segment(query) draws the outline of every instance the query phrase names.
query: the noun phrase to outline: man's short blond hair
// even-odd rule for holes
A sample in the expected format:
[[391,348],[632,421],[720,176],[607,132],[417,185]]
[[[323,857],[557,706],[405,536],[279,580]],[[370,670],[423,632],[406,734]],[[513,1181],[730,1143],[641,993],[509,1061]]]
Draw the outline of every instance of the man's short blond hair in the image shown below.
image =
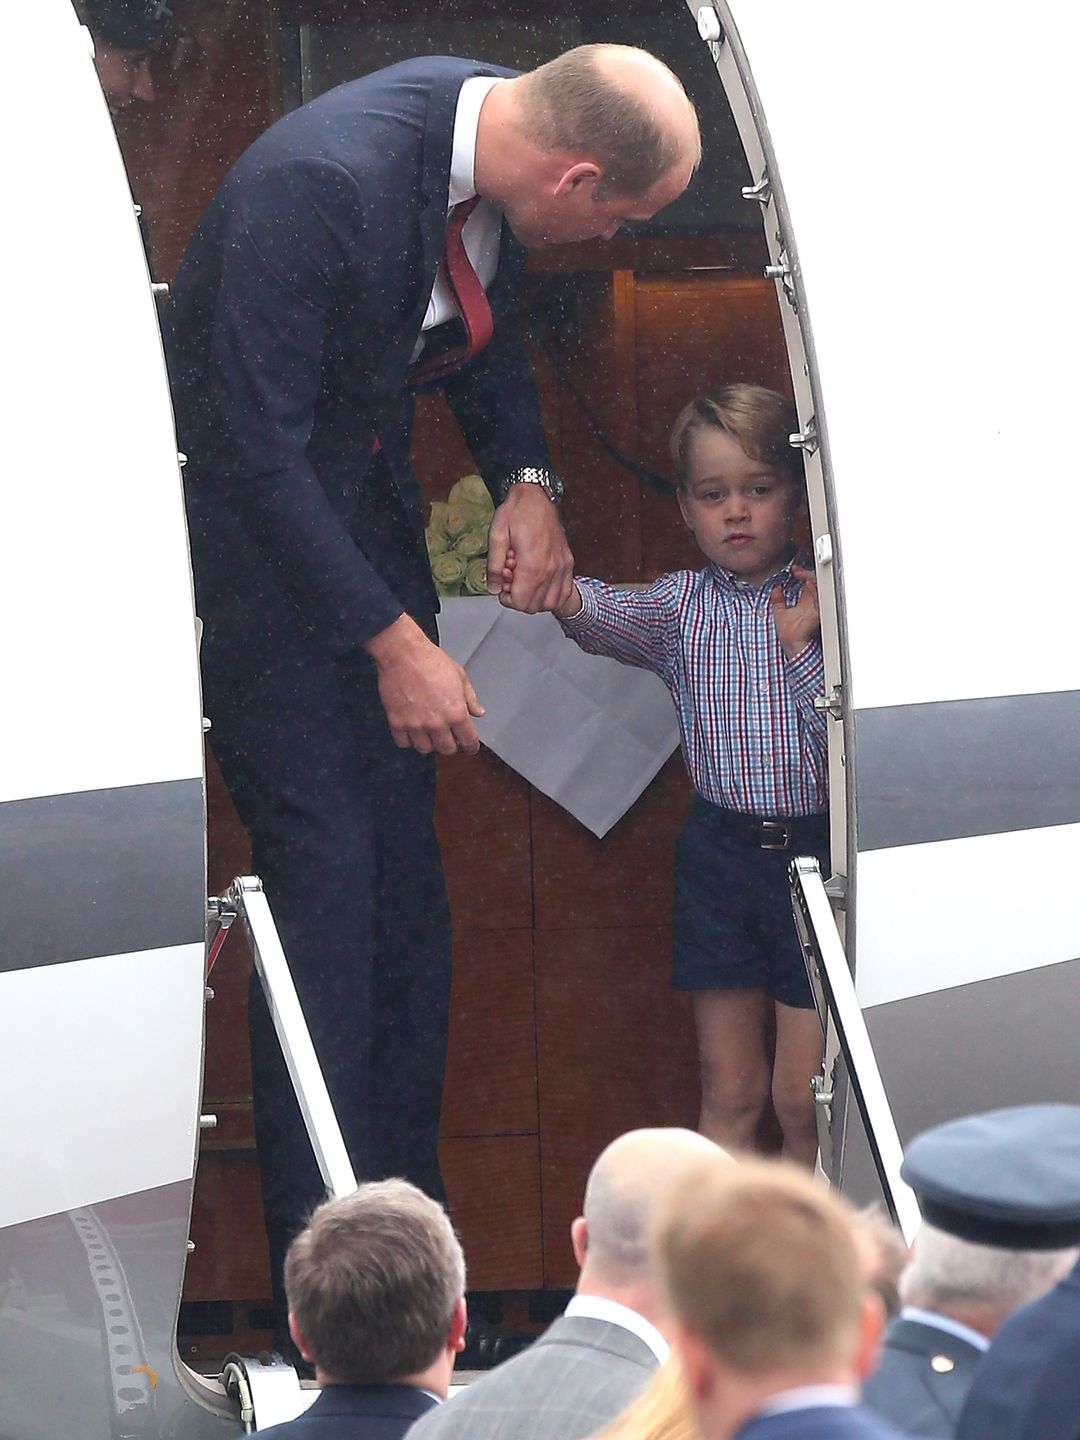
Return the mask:
[[382,1383],[422,1372],[432,1364],[446,1343],[454,1309],[466,1286],[462,1249],[442,1208],[407,1181],[395,1179],[363,1184],[351,1195],[329,1200],[315,1210],[308,1225],[293,1241],[286,1256],[284,1275],[289,1308],[319,1370],[337,1382],[357,1385]]
[[850,1208],[804,1171],[782,1162],[748,1162],[738,1165],[706,1160],[674,1186],[660,1207],[654,1235],[663,1287],[676,1317],[729,1367],[748,1376],[850,1364],[857,1351],[866,1281],[859,1263]]
[[696,113],[676,76],[655,57],[648,57],[672,79],[685,100],[687,123],[694,139],[688,152],[684,137],[663,122],[647,93],[619,81],[605,60],[632,53],[631,48],[607,44],[588,44],[573,49],[521,77],[522,120],[531,141],[547,152],[586,153],[603,169],[601,193],[634,196],[644,195],[681,160],[696,167],[700,160],[700,138]]

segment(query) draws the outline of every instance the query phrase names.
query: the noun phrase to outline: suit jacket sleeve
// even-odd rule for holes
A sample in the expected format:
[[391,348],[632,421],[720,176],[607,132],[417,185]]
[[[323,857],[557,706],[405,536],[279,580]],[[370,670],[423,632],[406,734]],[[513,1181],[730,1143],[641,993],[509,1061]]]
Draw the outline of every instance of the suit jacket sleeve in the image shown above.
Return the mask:
[[326,161],[289,161],[249,185],[233,213],[223,255],[204,399],[213,412],[215,443],[231,509],[256,542],[299,615],[333,653],[347,652],[394,621],[404,608],[356,546],[319,483],[307,456],[319,386],[327,315],[342,287],[358,281],[364,253],[363,214],[354,180],[341,167]]
[[538,399],[519,330],[518,311],[518,287],[526,256],[504,223],[500,245],[500,262],[489,295],[494,321],[493,340],[478,357],[445,382],[446,397],[479,468],[494,495],[499,481],[508,473],[523,466],[550,466],[550,460],[540,416]]

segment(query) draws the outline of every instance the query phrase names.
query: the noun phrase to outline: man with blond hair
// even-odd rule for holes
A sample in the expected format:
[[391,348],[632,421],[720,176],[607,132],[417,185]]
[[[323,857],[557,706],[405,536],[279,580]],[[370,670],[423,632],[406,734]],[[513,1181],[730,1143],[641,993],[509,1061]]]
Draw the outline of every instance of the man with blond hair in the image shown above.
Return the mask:
[[[625,221],[646,219],[679,197],[701,153],[696,114],[676,76],[654,56],[628,46],[581,46],[524,75],[478,61],[439,56],[411,60],[343,84],[280,119],[237,160],[192,235],[173,285],[164,325],[179,444],[187,456],[185,487],[197,604],[204,628],[200,663],[215,756],[250,838],[354,1169],[368,1176],[403,1175],[439,1198],[437,1151],[450,987],[450,923],[433,817],[434,753],[477,753],[480,704],[462,667],[439,648],[420,490],[409,459],[415,393],[442,388],[496,505],[489,536],[489,589],[500,590],[509,549],[516,558],[507,604],[525,611],[549,608],[568,592],[573,562],[558,513],[561,482],[553,470],[518,323],[518,289],[528,247],[613,235]],[[249,1004],[256,1130],[276,1305],[285,1245],[321,1188],[259,984]]]
[[412,1423],[447,1395],[455,1358],[463,1347],[466,1324],[464,1258],[444,1210],[408,1182],[395,1179],[361,1185],[353,1194],[323,1203],[289,1248],[285,1268],[290,1333],[301,1355],[312,1365],[322,1393],[304,1415],[264,1433],[276,1440],[400,1440]]
[[587,1182],[582,1215],[572,1223],[571,1244],[581,1270],[575,1294],[563,1315],[527,1350],[471,1384],[446,1405],[423,1417],[409,1440],[580,1440],[603,1427],[641,1392],[669,1350],[646,1237],[659,1198],[670,1183],[704,1156],[728,1164],[720,1148],[695,1132],[675,1128],[634,1130],[613,1141],[596,1160]]
[[853,1216],[847,1206],[807,1173],[783,1162],[752,1161],[736,1167],[705,1158],[677,1181],[659,1207],[654,1234],[659,1277],[675,1320],[674,1339],[702,1434],[708,1440],[892,1440],[897,1435],[857,1406],[857,1385],[872,1366],[881,1331],[881,1303],[867,1284],[857,1245]]

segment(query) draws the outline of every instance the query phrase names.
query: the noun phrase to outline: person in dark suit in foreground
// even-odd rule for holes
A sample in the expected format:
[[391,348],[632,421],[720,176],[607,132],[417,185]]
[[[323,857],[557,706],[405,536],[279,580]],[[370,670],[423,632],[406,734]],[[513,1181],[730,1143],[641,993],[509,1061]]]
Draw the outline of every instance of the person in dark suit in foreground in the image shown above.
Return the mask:
[[899,1283],[905,1307],[886,1333],[878,1366],[863,1388],[864,1404],[911,1435],[955,1437],[962,1408],[991,1340],[1008,1316],[1045,1293],[1076,1264],[1080,1222],[1069,1235],[1061,1226],[1061,1179],[1072,1185],[1074,1201],[1080,1215],[1080,1167],[1072,1178],[1059,1176],[1060,1143],[1068,1134],[1068,1124],[1058,1126],[1051,1146],[1033,1144],[1032,1120],[1038,1116],[1028,1107],[950,1121],[917,1137],[909,1147],[901,1172],[918,1197],[927,1217],[915,1238],[911,1260]]
[[659,1280],[674,1317],[673,1349],[679,1358],[703,1440],[894,1440],[898,1433],[858,1406],[857,1384],[872,1365],[881,1332],[882,1303],[868,1282],[859,1252],[853,1216],[846,1204],[803,1170],[785,1162],[755,1161],[725,1166],[709,1156],[683,1176],[660,1203],[654,1235]]
[[646,1243],[646,1233],[658,1199],[668,1184],[704,1155],[731,1164],[717,1146],[695,1132],[675,1128],[634,1130],[610,1143],[595,1163],[587,1181],[583,1211],[571,1228],[571,1244],[581,1269],[575,1295],[562,1316],[528,1349],[473,1382],[442,1407],[425,1416],[412,1431],[409,1440],[579,1440],[596,1432],[641,1392],[669,1351]]
[[[500,592],[508,550],[517,558],[508,604],[523,611],[549,608],[570,588],[572,561],[557,510],[562,484],[551,468],[536,395],[515,318],[525,247],[613,235],[626,220],[649,218],[686,188],[700,154],[696,115],[676,77],[652,55],[623,46],[584,46],[524,75],[470,60],[436,57],[406,62],[340,86],[281,119],[238,159],[197,226],[174,282],[163,324],[184,477],[198,613],[204,625],[201,655],[204,702],[215,755],[245,825],[355,1171],[365,1178],[402,1174],[436,1197],[442,1190],[436,1155],[449,1005],[451,929],[433,820],[434,754],[476,753],[479,704],[463,669],[439,648],[419,489],[409,461],[415,390],[441,386],[497,505],[489,534],[489,589]],[[257,1141],[277,1307],[284,1248],[322,1188],[258,983],[249,1005]]]
[[304,1415],[263,1432],[274,1440],[399,1440],[415,1420],[446,1397],[456,1356],[463,1349],[466,1324],[464,1260],[460,1246],[443,1209],[406,1181],[392,1180],[363,1184],[353,1194],[325,1202],[289,1248],[285,1270],[291,1334],[300,1354],[313,1365],[322,1392]]
[[[999,1327],[967,1394],[956,1431],[959,1440],[1080,1440],[1080,1263],[1045,1295],[1017,1311]],[[995,1136],[1005,1134],[1010,1142],[999,1162],[1011,1178],[1012,1193],[1007,1203],[985,1208],[982,1217],[984,1229],[1017,1222],[1024,1211],[1038,1210],[1044,1245],[1075,1246],[1080,1239],[1080,1106],[1041,1105],[996,1112],[977,1118],[985,1129],[987,1150]],[[954,1156],[954,1174],[962,1177],[969,1161],[966,1153]]]

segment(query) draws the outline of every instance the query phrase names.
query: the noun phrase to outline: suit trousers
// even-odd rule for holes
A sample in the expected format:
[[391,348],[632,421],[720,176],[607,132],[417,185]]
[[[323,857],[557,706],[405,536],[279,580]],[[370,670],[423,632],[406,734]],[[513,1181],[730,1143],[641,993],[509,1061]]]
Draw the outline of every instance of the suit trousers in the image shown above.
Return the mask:
[[[253,870],[261,877],[357,1179],[404,1176],[441,1201],[437,1148],[450,989],[450,923],[441,863],[433,825],[434,757],[394,746],[377,693],[375,667],[364,652],[337,663],[305,637],[278,597],[266,595],[257,615],[243,628],[210,606],[202,653],[205,703],[215,755],[252,843]],[[285,1316],[282,1268],[287,1245],[324,1192],[258,979],[252,976],[249,1013],[256,1132],[278,1324]]]

